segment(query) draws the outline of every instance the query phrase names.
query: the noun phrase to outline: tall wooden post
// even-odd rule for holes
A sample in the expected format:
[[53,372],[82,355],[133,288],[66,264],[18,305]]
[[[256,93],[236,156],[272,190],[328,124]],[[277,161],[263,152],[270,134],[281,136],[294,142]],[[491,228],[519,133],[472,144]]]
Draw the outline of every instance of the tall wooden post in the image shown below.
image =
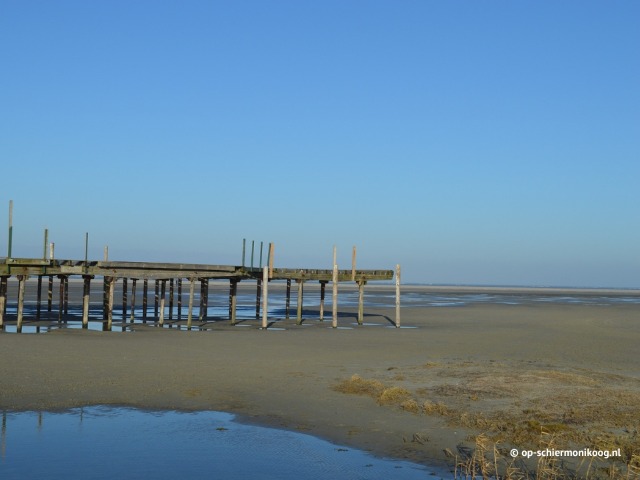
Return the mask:
[[108,278],[107,291],[107,312],[106,331],[112,331],[113,315],[114,293],[115,289],[116,277],[105,277],[106,281]]
[[82,328],[88,328],[89,310],[90,302],[90,282],[93,277],[90,275],[83,275],[84,284],[83,285],[83,305]]
[[53,287],[53,276],[49,274],[48,281],[48,302],[47,311],[50,312],[52,311]]
[[6,309],[7,297],[7,284],[8,276],[1,276],[0,279],[0,329],[4,329],[4,318]]
[[158,316],[159,306],[159,280],[155,280],[154,304],[154,321],[157,321],[159,314]]
[[69,276],[65,274],[64,279],[64,314],[66,315],[68,314],[69,298]]
[[359,326],[363,324],[364,307],[364,286],[367,282],[364,280],[360,280],[356,283],[358,283],[358,321]]
[[285,314],[285,318],[288,320],[290,317],[290,307],[291,287],[291,280],[290,277],[287,281],[286,294]]
[[337,264],[334,264],[333,269],[332,286],[333,290],[332,301],[332,327],[337,329],[338,311],[338,307],[337,303],[338,295],[338,268]]
[[301,325],[302,323],[303,300],[303,293],[304,279],[296,279],[296,283],[298,284],[297,309],[297,317],[296,321],[297,325]]
[[41,314],[42,289],[42,275],[38,275],[37,286],[37,299],[36,320],[40,320]]
[[122,318],[123,322],[126,322],[127,318],[127,306],[128,300],[127,296],[128,292],[128,280],[126,277],[122,279],[123,283],[122,284]]
[[58,319],[58,323],[62,323],[64,309],[65,287],[64,276],[62,275],[58,275],[59,283],[59,300]]
[[182,278],[178,278],[178,300],[177,302],[178,306],[177,307],[178,309],[177,318],[179,322],[181,320],[182,310]]
[[269,268],[264,266],[263,271],[263,307],[262,324],[262,328],[266,330],[268,323],[268,294],[269,272]]
[[194,278],[190,278],[190,287],[189,296],[188,309],[187,326],[188,330],[191,330],[192,320],[193,308],[194,296],[195,284],[195,280]]
[[259,321],[260,315],[260,304],[261,300],[262,282],[262,278],[259,277],[257,280],[256,301],[256,306],[255,319]]
[[200,302],[199,321],[206,321],[208,314],[208,280],[205,278],[200,278]]
[[136,295],[137,278],[133,278],[132,281],[131,303],[130,308],[130,323],[134,323],[135,317]]
[[164,278],[161,282],[161,289],[159,305],[159,324],[162,326],[164,323],[165,298],[166,288],[166,281]]
[[142,307],[142,311],[143,323],[146,323],[147,319],[148,297],[148,279],[144,277],[143,282],[143,290]]
[[174,280],[172,277],[169,281],[169,320],[173,320],[174,295]]
[[398,263],[396,266],[396,278],[395,282],[396,288],[396,297],[395,301],[396,305],[396,318],[395,325],[398,329],[401,323],[400,308],[400,294],[401,272],[401,268]]
[[230,299],[229,314],[231,325],[236,325],[237,293],[237,288],[238,280],[233,277],[230,281]]
[[17,317],[17,333],[21,333],[22,331],[23,315],[24,305],[25,289],[25,285],[27,277],[26,275],[18,275],[17,278],[19,282],[18,300]]
[[326,280],[321,280],[320,283],[321,288],[320,295],[320,306],[319,317],[320,321],[324,321],[324,312],[325,294],[325,290],[327,282]]
[[274,255],[274,244],[270,242],[269,247],[269,278],[271,279],[273,276]]

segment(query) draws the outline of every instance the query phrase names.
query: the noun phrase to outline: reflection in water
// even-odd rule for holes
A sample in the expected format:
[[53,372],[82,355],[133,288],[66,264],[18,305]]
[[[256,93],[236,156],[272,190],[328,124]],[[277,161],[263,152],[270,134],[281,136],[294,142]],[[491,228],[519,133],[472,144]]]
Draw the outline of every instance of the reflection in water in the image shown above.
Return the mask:
[[425,479],[432,470],[413,463],[380,459],[352,448],[343,448],[313,437],[293,432],[234,423],[232,415],[219,412],[146,412],[134,409],[97,406],[58,413],[3,413],[1,442],[0,479],[44,478],[172,478],[237,478],[292,479],[304,478],[367,479],[385,478],[402,479]]

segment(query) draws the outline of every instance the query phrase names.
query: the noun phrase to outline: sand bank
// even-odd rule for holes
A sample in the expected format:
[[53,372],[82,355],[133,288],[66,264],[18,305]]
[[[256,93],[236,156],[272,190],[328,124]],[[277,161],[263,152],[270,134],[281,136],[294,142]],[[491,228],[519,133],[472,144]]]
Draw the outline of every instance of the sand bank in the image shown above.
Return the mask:
[[[450,308],[405,308],[402,312],[403,325],[416,328],[388,328],[393,308],[367,309],[366,326],[335,330],[313,319],[300,326],[287,322],[285,330],[262,331],[255,328],[222,326],[212,331],[188,332],[137,325],[134,332],[55,331],[44,334],[0,334],[0,408],[16,410],[59,409],[84,405],[111,404],[156,409],[218,410],[236,413],[253,422],[302,431],[383,455],[409,459],[423,463],[452,462],[445,452],[470,443],[469,436],[493,428],[477,418],[501,418],[531,426],[562,423],[563,419],[574,427],[609,434],[624,435],[625,428],[637,428],[637,412],[640,408],[640,305],[587,306],[583,305],[481,305]],[[334,388],[355,375],[388,387],[400,387],[410,395],[382,405],[376,395],[342,393]],[[353,326],[348,310],[341,309],[342,326]]]

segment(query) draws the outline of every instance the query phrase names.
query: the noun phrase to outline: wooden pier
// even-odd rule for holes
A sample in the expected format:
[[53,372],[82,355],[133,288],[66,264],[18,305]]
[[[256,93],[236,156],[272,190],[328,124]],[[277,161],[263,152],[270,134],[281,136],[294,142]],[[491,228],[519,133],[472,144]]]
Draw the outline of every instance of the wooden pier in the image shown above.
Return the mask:
[[[25,316],[25,288],[27,279],[37,277],[37,297],[35,311],[31,312],[31,320],[40,321],[45,301],[47,312],[52,312],[54,301],[54,281],[58,281],[57,303],[58,309],[57,322],[62,323],[66,321],[69,309],[69,278],[83,279],[81,328],[88,328],[89,321],[101,321],[104,330],[111,331],[113,326],[115,289],[117,285],[121,294],[123,323],[134,323],[137,318],[145,323],[149,321],[162,327],[167,320],[174,321],[174,303],[177,303],[177,320],[182,321],[183,280],[188,282],[188,302],[186,328],[190,330],[193,324],[194,302],[196,295],[196,283],[200,283],[198,321],[206,320],[208,313],[209,281],[229,281],[228,320],[231,325],[237,325],[237,302],[238,284],[243,281],[253,281],[256,285],[256,320],[261,320],[260,327],[265,330],[270,326],[268,314],[269,283],[275,281],[286,282],[285,317],[289,318],[292,282],[297,285],[296,324],[302,324],[304,291],[305,282],[318,282],[320,286],[320,321],[324,321],[324,306],[326,285],[332,282],[332,327],[338,328],[338,287],[341,282],[356,285],[358,290],[358,306],[357,323],[362,326],[364,313],[364,287],[368,282],[393,280],[394,270],[356,270],[354,261],[351,270],[339,270],[334,262],[333,270],[274,268],[272,252],[266,266],[258,268],[242,266],[166,263],[68,260],[0,257],[0,330],[9,324],[16,326],[16,331],[21,333]],[[102,311],[99,318],[90,318],[90,304],[91,284],[93,279],[102,279]],[[8,297],[8,282],[13,276],[17,282],[16,315],[7,315]],[[400,267],[396,266],[396,311],[395,326],[400,327]],[[148,320],[149,282],[152,282],[154,303],[153,318]],[[142,305],[135,304],[140,295],[140,283],[142,283]],[[41,295],[46,280],[46,301]],[[136,308],[140,315],[136,317]]]

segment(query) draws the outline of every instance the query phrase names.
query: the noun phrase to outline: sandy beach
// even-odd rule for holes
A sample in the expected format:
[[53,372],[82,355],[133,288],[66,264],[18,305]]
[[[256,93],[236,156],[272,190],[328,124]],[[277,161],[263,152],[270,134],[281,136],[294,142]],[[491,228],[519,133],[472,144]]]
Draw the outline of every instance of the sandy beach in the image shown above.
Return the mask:
[[0,408],[11,410],[48,410],[99,404],[122,405],[151,409],[217,410],[235,413],[246,421],[301,431],[378,454],[434,465],[453,465],[481,432],[505,445],[523,448],[540,434],[555,433],[561,443],[564,434],[575,446],[620,448],[629,459],[638,454],[640,395],[640,305],[623,303],[614,305],[526,304],[512,305],[471,305],[445,308],[403,307],[402,326],[415,328],[392,328],[388,320],[394,317],[393,305],[366,309],[366,326],[353,326],[356,308],[341,308],[341,325],[355,328],[330,329],[330,319],[318,322],[314,308],[304,310],[309,319],[301,326],[281,321],[282,330],[260,331],[256,323],[244,322],[245,327],[232,327],[223,322],[213,330],[188,332],[137,324],[132,332],[56,330],[43,334],[0,334]]

